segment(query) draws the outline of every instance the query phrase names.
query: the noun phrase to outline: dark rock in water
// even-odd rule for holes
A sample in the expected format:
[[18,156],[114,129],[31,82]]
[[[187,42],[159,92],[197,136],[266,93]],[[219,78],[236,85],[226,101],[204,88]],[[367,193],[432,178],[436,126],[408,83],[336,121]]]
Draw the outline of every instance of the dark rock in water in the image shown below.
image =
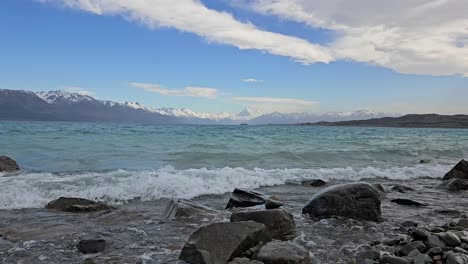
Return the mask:
[[82,253],[87,254],[92,254],[104,251],[106,246],[106,242],[104,238],[88,236],[81,240],[80,241],[77,245],[78,250]]
[[192,217],[198,215],[200,216],[213,215],[217,213],[217,211],[202,205],[189,200],[181,199],[177,200],[173,200],[170,201],[163,214],[163,217],[165,220],[184,218]]
[[179,259],[192,264],[204,264],[227,263],[231,260],[238,257],[243,257],[243,253],[248,250],[259,245],[264,244],[271,241],[271,237],[269,232],[265,225],[253,222],[252,220],[247,222],[223,223],[216,223],[201,227],[191,235],[179,255]]
[[460,226],[465,227],[463,228],[468,228],[468,218],[462,218],[458,221],[457,225]]
[[268,209],[275,209],[279,208],[284,205],[283,204],[282,202],[271,198],[270,198],[265,201],[265,208]]
[[258,205],[261,205],[266,204],[265,203],[268,198],[268,196],[262,193],[254,191],[248,190],[238,189],[236,188],[233,192],[228,203],[226,207],[226,209],[238,207],[250,207]]
[[381,263],[384,264],[409,264],[412,263],[408,260],[400,257],[392,256],[387,256],[389,255],[382,257]]
[[230,262],[227,264],[263,264],[265,263],[255,260],[251,260],[247,258],[236,258],[234,259]]
[[52,201],[46,205],[46,209],[53,209],[68,212],[88,212],[106,210],[114,209],[114,208],[106,204],[89,200],[80,198],[76,198],[60,197],[59,199]]
[[455,179],[455,178],[460,179],[468,179],[468,161],[467,161],[463,159],[443,177],[444,180]]
[[438,210],[434,210],[434,213],[445,215],[456,217],[459,217],[461,214],[461,212],[457,210],[451,209],[436,209]]
[[399,185],[397,185],[393,187],[392,190],[395,191],[402,193],[405,193],[409,191],[414,191],[416,190],[410,187]]
[[419,224],[415,222],[410,220],[406,220],[408,221],[404,221],[401,225],[405,227],[417,227],[418,225]]
[[420,164],[426,164],[434,162],[433,161],[429,159],[422,159],[421,161],[420,159]]
[[286,240],[290,239],[294,237],[296,231],[296,227],[293,216],[290,212],[285,209],[276,209],[272,210],[245,211],[234,212],[231,216],[230,222],[252,221],[263,224],[267,227],[273,239],[279,239]]
[[381,197],[378,191],[370,184],[362,182],[358,182],[356,183],[342,184],[329,187],[316,194],[307,205],[303,208],[302,213],[318,218],[329,218],[339,216],[361,220],[380,221],[381,219]]
[[386,189],[384,185],[375,183],[371,185],[378,191],[381,198],[384,198],[388,192],[388,190]]
[[452,192],[456,192],[464,190],[468,190],[468,179],[452,179],[446,185],[448,190]]
[[16,161],[6,156],[0,156],[0,172],[9,172],[16,171],[20,169]]
[[305,248],[292,242],[285,242],[273,241],[261,248],[260,252],[256,255],[254,259],[262,262],[265,264],[311,264],[309,253]]
[[319,187],[325,186],[328,183],[320,179],[314,179],[312,180],[306,180],[302,182],[303,187],[304,186]]
[[413,206],[420,207],[427,206],[427,204],[424,204],[413,200],[407,199],[394,199],[390,201],[393,203],[395,203],[401,205],[409,206]]
[[426,251],[426,247],[424,243],[420,241],[413,241],[403,246],[400,250],[400,254],[404,256],[408,256],[412,251],[417,250],[422,253]]

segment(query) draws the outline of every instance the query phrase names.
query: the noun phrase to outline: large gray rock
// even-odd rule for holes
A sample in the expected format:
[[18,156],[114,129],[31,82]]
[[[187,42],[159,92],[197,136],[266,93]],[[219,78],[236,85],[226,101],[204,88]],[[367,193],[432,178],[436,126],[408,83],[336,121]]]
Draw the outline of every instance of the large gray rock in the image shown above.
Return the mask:
[[338,216],[346,217],[360,220],[381,221],[381,197],[378,191],[370,184],[361,182],[331,186],[323,190],[312,197],[311,201],[303,208],[302,213],[318,218],[328,218]]
[[243,257],[243,253],[250,249],[271,241],[271,237],[269,232],[265,225],[251,221],[246,222],[224,223],[216,223],[201,227],[192,234],[184,246],[178,258],[192,264],[210,264],[227,263],[237,257]]
[[437,234],[448,246],[452,246],[453,247],[458,246],[461,244],[461,240],[460,239],[457,235],[452,232],[446,232]]
[[244,207],[250,207],[258,205],[262,205],[265,204],[265,203],[268,198],[268,196],[262,193],[254,191],[241,189],[236,188],[231,195],[230,199],[227,204],[226,209],[239,207],[243,208]]
[[78,250],[82,253],[87,254],[92,254],[104,251],[106,247],[106,243],[105,239],[98,236],[87,236],[80,240],[80,241],[77,245]]
[[468,180],[466,179],[461,179],[455,178],[457,179],[451,179],[446,185],[448,190],[452,192],[456,192],[464,190],[468,190]]
[[387,255],[383,257],[382,256],[381,264],[410,264],[410,261],[404,258],[399,257],[395,256],[391,256]]
[[444,180],[455,179],[455,178],[462,179],[468,179],[468,161],[462,159],[459,163],[446,174],[443,178]]
[[53,209],[61,211],[70,212],[88,212],[106,210],[114,209],[114,208],[106,204],[85,199],[79,198],[75,198],[61,197],[51,202],[46,205],[46,209]]
[[253,259],[258,260],[266,264],[311,264],[310,256],[309,252],[303,247],[292,242],[287,242],[273,241],[262,247],[260,251]]
[[183,218],[187,218],[197,216],[201,216],[214,215],[219,212],[215,210],[194,202],[189,200],[182,199],[176,200],[172,199],[169,203],[166,208],[163,214],[163,219],[167,220]]
[[6,156],[0,156],[0,172],[9,172],[16,171],[20,169],[16,161]]
[[230,222],[252,221],[263,224],[267,227],[273,239],[278,239],[287,240],[293,238],[295,234],[296,230],[296,226],[293,217],[291,213],[285,209],[274,209],[272,210],[244,211],[234,212],[231,216]]
[[450,253],[446,261],[446,264],[468,264],[468,256],[464,254],[458,253],[452,253],[451,255]]
[[432,235],[430,236],[429,236],[427,241],[426,242],[428,248],[445,248],[447,246],[445,242],[437,235]]

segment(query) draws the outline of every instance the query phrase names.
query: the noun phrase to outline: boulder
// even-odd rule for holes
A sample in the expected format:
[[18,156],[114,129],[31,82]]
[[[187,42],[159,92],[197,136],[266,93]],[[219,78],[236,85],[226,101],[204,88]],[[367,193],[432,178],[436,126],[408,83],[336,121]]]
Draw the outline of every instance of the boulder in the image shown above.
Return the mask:
[[268,198],[268,196],[262,193],[254,191],[249,190],[245,190],[236,188],[233,192],[227,205],[226,208],[227,209],[239,207],[250,207],[258,205],[261,205],[266,204],[265,203]]
[[385,255],[387,256],[382,257],[382,259],[380,263],[385,264],[408,264],[412,263],[408,260],[400,257]]
[[262,247],[260,251],[253,259],[258,260],[266,264],[311,264],[310,253],[303,247],[299,245],[292,242],[286,242],[274,241],[269,243]]
[[293,216],[288,210],[284,209],[275,209],[271,210],[245,211],[234,212],[231,216],[230,221],[232,222],[253,221],[259,223],[264,224],[269,231],[273,239],[277,239],[286,240],[290,239],[294,237],[296,231],[296,227]]
[[302,182],[303,187],[304,186],[317,187],[321,187],[326,185],[328,183],[320,179],[313,179],[311,180],[306,180]]
[[449,254],[447,260],[446,259],[446,264],[468,264],[468,256],[464,254],[460,253],[451,253],[453,254]]
[[421,228],[415,228],[411,233],[412,237],[416,240],[422,240],[424,241],[428,239],[428,238],[431,234],[431,232],[425,229]]
[[443,177],[444,180],[455,179],[455,178],[460,179],[468,179],[468,161],[467,161],[463,159]]
[[265,208],[268,209],[275,209],[279,208],[284,205],[282,202],[271,198],[267,199],[266,198],[265,204]]
[[400,254],[404,256],[408,256],[409,254],[415,250],[416,250],[422,253],[423,252],[425,252],[426,248],[426,247],[423,242],[419,241],[413,241],[403,246],[400,250]]
[[351,218],[360,220],[381,221],[381,197],[378,191],[370,184],[362,182],[342,184],[329,187],[314,195],[308,204],[303,208],[302,213],[318,218],[329,218],[338,216]]
[[461,179],[455,178],[457,179],[451,179],[446,185],[447,189],[452,192],[456,192],[464,190],[468,190],[468,180],[466,179]]
[[0,172],[9,172],[16,171],[20,169],[16,161],[6,156],[0,156]]
[[429,249],[430,248],[437,248],[435,247],[441,248],[445,248],[447,246],[446,244],[439,236],[435,235],[430,235],[432,236],[429,236],[427,241],[426,243]]
[[412,260],[412,263],[415,264],[432,264],[433,262],[431,258],[427,254],[423,254],[419,251],[417,250],[415,250],[408,254],[408,259]]
[[243,253],[253,248],[271,241],[271,237],[269,232],[265,225],[251,221],[246,222],[216,223],[201,227],[193,233],[185,244],[179,256],[179,259],[192,264],[208,264],[227,263],[237,257],[243,257]]
[[106,204],[85,199],[79,198],[75,198],[61,197],[51,202],[46,205],[46,209],[53,209],[61,211],[70,212],[88,212],[106,210],[114,209],[114,208]]
[[424,204],[420,202],[415,201],[410,199],[394,199],[390,201],[393,203],[395,203],[400,205],[411,206],[420,207],[427,206],[427,204]]
[[82,253],[85,254],[92,254],[104,251],[106,246],[106,242],[105,239],[98,237],[88,236],[80,240],[80,241],[77,245],[78,250]]
[[461,245],[461,241],[460,239],[455,233],[451,232],[446,232],[437,234],[441,239],[443,241],[449,246],[455,247]]
[[189,200],[182,199],[176,200],[172,199],[167,206],[163,214],[163,219],[168,220],[174,219],[187,218],[195,216],[199,216],[214,215],[219,212],[215,210],[194,202]]

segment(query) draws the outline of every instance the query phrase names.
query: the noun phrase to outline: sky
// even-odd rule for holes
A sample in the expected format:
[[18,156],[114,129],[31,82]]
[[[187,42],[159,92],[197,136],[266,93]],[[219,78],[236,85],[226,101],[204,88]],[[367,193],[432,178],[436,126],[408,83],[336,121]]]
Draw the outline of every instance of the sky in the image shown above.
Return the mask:
[[390,1],[352,0],[131,0],[1,0],[0,5],[0,89],[20,89],[36,91],[61,90],[88,94],[100,99],[116,101],[135,101],[150,107],[188,108],[197,111],[214,113],[223,112],[237,113],[248,107],[263,112],[309,112],[314,113],[352,111],[362,109],[393,113],[440,113],[445,114],[468,113],[468,21],[466,0],[396,0]]

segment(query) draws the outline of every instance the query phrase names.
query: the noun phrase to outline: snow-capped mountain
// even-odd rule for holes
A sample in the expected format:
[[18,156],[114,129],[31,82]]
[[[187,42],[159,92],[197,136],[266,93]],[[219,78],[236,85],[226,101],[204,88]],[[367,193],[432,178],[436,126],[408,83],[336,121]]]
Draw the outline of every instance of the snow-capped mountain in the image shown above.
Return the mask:
[[280,124],[313,123],[324,121],[330,122],[369,119],[400,115],[387,113],[379,113],[366,110],[362,110],[351,112],[331,112],[322,114],[300,113],[281,113],[277,112],[265,114],[251,109],[245,109],[237,114],[233,114],[225,112],[214,114],[194,111],[184,108],[153,108],[144,106],[137,102],[115,102],[98,100],[88,95],[61,91],[35,92],[12,90],[0,90],[0,108],[3,103],[5,116],[0,116],[0,118],[12,120],[18,119],[35,120],[91,121],[132,122],[157,123],[202,124],[229,124],[233,125],[242,123],[255,124]]

